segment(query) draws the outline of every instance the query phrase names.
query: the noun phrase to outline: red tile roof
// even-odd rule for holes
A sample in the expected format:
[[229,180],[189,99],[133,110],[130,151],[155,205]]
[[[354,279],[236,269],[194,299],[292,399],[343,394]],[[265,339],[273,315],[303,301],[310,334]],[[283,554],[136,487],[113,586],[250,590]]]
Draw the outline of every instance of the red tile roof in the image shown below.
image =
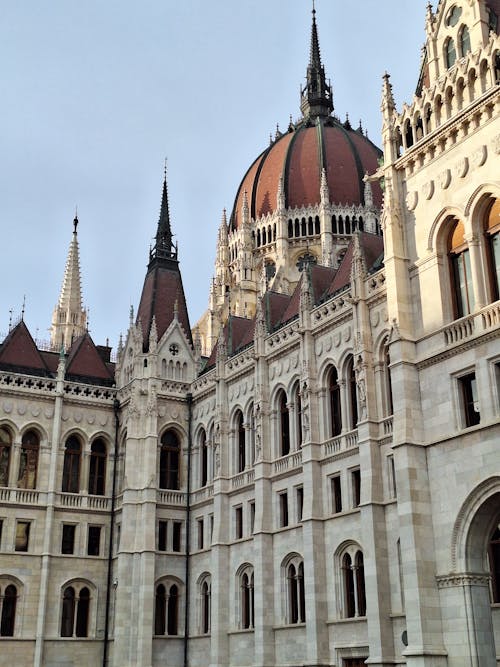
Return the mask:
[[0,367],[7,367],[13,369],[19,369],[19,373],[24,371],[22,369],[33,371],[38,371],[42,375],[50,374],[49,369],[37,348],[35,343],[25,323],[21,320],[8,334],[0,348]]
[[69,351],[66,366],[66,377],[82,377],[91,379],[104,381],[107,383],[113,382],[114,378],[107,365],[103,360],[88,331],[74,341]]

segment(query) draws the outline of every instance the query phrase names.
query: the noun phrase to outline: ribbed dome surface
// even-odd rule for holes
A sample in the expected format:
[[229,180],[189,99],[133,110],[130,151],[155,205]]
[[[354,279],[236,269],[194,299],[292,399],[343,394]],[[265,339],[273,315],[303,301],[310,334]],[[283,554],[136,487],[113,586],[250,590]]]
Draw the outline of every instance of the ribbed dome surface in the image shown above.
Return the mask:
[[[354,130],[330,116],[316,119],[314,124],[303,121],[275,140],[251,165],[241,183],[237,193],[231,219],[231,228],[237,228],[240,223],[244,192],[246,190],[251,218],[256,219],[276,210],[279,185],[282,175],[286,207],[291,208],[320,204],[321,171],[325,168],[329,190],[330,204],[364,205],[364,175],[374,173],[378,167],[378,159],[383,153],[359,130]],[[382,203],[382,193],[378,184],[372,184],[374,205],[380,208]]]

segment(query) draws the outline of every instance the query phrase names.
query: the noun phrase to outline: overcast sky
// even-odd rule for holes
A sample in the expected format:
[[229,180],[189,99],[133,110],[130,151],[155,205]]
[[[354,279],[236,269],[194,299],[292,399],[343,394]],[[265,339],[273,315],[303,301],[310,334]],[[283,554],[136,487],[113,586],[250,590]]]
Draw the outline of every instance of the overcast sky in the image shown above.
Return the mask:
[[[53,309],[59,296],[76,205],[80,222],[78,230],[84,305],[90,309],[90,332],[96,343],[110,342],[115,348],[120,332],[127,332],[130,304],[137,308],[145,273],[149,245],[155,233],[160,207],[164,157],[168,157],[168,182],[172,228],[179,245],[179,257],[192,327],[206,308],[210,279],[213,274],[217,231],[224,206],[230,213],[238,185],[250,164],[267,145],[277,123],[285,129],[290,115],[299,118],[299,86],[303,83],[308,62],[311,19],[311,0],[52,0],[3,1],[0,28],[0,228],[1,232],[0,291],[0,334],[8,332],[10,308],[16,321],[26,296],[25,320],[34,337],[47,339]],[[380,146],[380,95],[383,72],[389,71],[397,104],[411,100],[417,83],[427,0],[362,0],[356,4],[338,0],[316,0],[322,61],[333,86],[335,112],[343,121],[347,112],[354,126],[361,119],[371,139]]]

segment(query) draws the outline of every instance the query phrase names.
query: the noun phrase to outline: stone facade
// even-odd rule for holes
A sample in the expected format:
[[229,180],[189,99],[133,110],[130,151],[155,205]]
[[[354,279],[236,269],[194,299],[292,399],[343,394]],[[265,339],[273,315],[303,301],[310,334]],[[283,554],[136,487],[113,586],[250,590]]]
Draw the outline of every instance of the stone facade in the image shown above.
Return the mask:
[[[242,227],[229,228],[225,216],[219,232],[216,271],[208,312],[191,337],[170,226],[165,182],[160,221],[136,321],[131,317],[127,339],[119,347],[116,364],[85,333],[60,353],[37,350],[23,322],[15,326],[0,347],[0,663],[53,667],[182,665],[220,667],[350,666],[495,667],[500,657],[500,552],[498,530],[500,519],[500,331],[499,272],[500,40],[495,22],[500,6],[483,0],[441,0],[435,10],[427,8],[427,39],[419,85],[412,104],[396,111],[388,74],[382,83],[383,164],[365,179],[364,204],[331,203],[323,174],[321,201],[298,212],[277,201],[277,211],[255,220],[242,207]],[[283,221],[319,216],[321,230],[314,243],[303,243],[318,261],[297,268],[296,240],[280,247],[280,234],[262,251],[255,232]],[[65,298],[82,320],[76,227],[65,273],[75,278]],[[365,217],[365,229],[334,234],[332,217],[349,214]],[[277,284],[260,281],[266,257],[275,259]],[[371,186],[383,182],[383,210],[374,206]],[[328,90],[317,114],[330,114]],[[251,277],[241,273],[247,245]],[[383,231],[383,263],[377,256]],[[240,243],[239,260],[230,247]]]

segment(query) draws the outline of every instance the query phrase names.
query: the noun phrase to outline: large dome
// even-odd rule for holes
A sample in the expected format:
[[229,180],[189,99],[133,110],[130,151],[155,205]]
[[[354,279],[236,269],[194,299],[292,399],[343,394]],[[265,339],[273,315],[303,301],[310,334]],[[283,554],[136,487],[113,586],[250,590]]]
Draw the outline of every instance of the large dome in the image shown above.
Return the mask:
[[[279,135],[264,152],[260,154],[247,171],[238,189],[231,218],[231,228],[236,229],[240,223],[244,195],[246,191],[251,218],[257,219],[276,210],[279,185],[282,178],[286,209],[320,204],[321,173],[324,168],[328,184],[330,203],[342,205],[364,205],[364,177],[366,173],[374,173],[378,167],[378,160],[382,153],[363,133],[361,129],[353,130],[348,122],[342,124],[334,116],[327,116],[303,119],[295,125],[291,123],[286,133]],[[378,184],[373,184],[373,198],[375,206],[380,208],[382,203],[382,193]]]

